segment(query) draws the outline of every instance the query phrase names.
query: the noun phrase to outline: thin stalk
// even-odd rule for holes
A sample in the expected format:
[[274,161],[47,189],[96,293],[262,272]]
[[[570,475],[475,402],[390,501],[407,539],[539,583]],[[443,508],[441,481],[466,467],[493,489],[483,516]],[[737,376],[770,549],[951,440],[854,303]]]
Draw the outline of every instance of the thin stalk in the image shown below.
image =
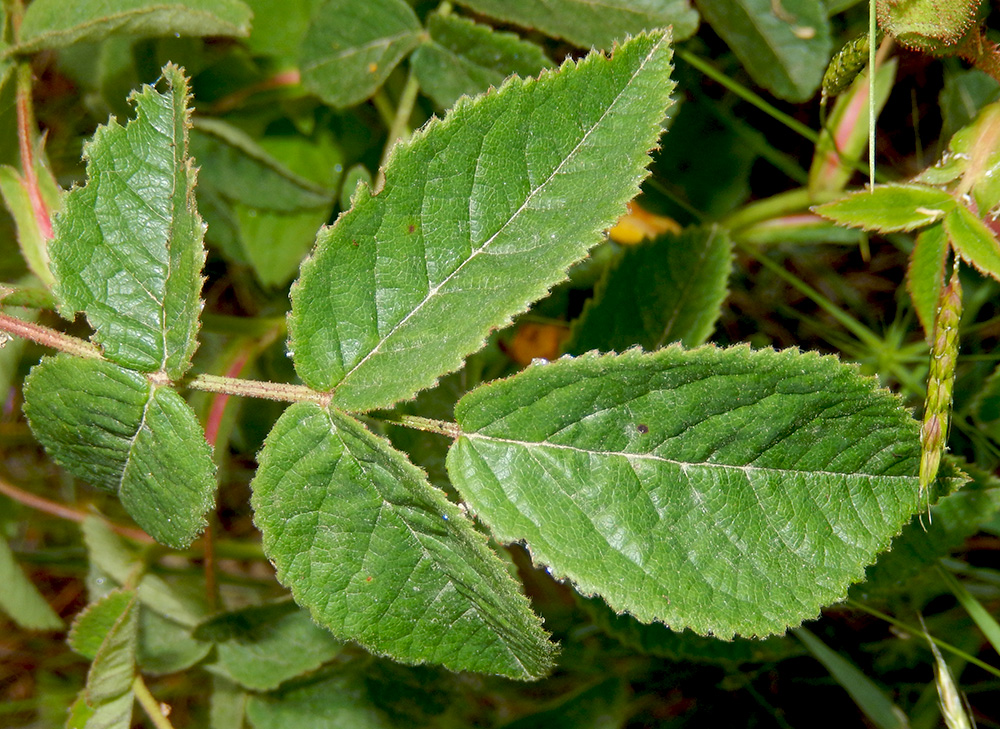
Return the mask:
[[[941,649],[968,662],[973,664],[993,675],[1000,678],[1000,668],[995,667],[956,647],[951,645],[928,634],[927,638]],[[900,629],[911,635],[919,635],[924,634],[922,630],[870,607],[853,599],[848,599],[847,604],[856,609],[863,611]]]
[[875,0],[869,0],[869,52],[868,67],[870,80],[868,98],[869,120],[868,160],[869,174],[869,185],[873,190],[875,183],[876,170],[875,157],[875,137],[876,115],[875,83],[876,75],[876,56],[877,52],[875,39],[877,35]]
[[[23,490],[0,479],[0,493],[14,501],[28,507],[59,518],[82,524],[89,515],[87,512],[69,507]],[[155,544],[154,540],[144,532],[140,530],[108,522],[109,528],[120,535],[137,542],[148,544]]]
[[719,221],[721,226],[733,231],[761,222],[778,218],[792,214],[807,212],[809,207],[831,201],[842,197],[842,192],[824,192],[817,195],[812,195],[807,188],[803,187],[774,195],[768,198],[757,201],[744,206],[732,214]]
[[380,190],[385,181],[384,176],[384,168],[395,145],[408,139],[411,133],[409,123],[419,92],[419,83],[412,67],[408,73],[407,79],[397,105],[395,113],[389,126],[385,147],[380,162],[380,169],[374,187],[376,191]]
[[141,675],[137,675],[134,680],[132,686],[133,691],[138,702],[145,712],[156,729],[175,729],[163,711],[159,703],[146,686]]
[[79,357],[100,359],[102,356],[97,347],[90,343],[42,325],[22,320],[0,312],[0,330],[19,337],[30,340],[47,347]]
[[385,422],[425,432],[429,432],[453,438],[458,438],[461,434],[461,428],[455,423],[431,419],[418,416],[408,415],[404,414],[381,419]]
[[684,49],[675,49],[676,55],[706,76],[723,86],[736,95],[753,105],[790,129],[814,144],[818,142],[820,136],[817,132],[781,111],[756,94],[726,76],[698,56]]
[[312,402],[324,407],[328,406],[332,397],[331,393],[317,391],[303,385],[299,385],[232,378],[221,376],[202,374],[182,383],[190,389],[219,393],[244,397],[253,397],[284,402]]

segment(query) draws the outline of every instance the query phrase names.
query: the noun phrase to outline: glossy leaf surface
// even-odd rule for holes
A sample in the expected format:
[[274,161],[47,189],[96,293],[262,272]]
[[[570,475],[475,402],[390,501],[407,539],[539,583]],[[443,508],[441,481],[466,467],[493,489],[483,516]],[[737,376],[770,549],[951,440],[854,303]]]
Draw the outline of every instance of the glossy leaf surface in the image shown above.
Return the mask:
[[831,33],[825,4],[817,0],[785,0],[779,4],[766,0],[699,0],[698,7],[716,32],[724,39],[756,82],[777,96],[792,101],[805,101],[819,88],[831,51]]
[[704,343],[711,333],[727,293],[727,284],[732,262],[732,242],[723,230],[716,228],[692,228],[679,235],[665,235],[647,244],[628,249],[615,267],[597,286],[594,297],[574,329],[573,339],[566,351],[579,354],[590,350],[622,351],[638,344],[649,352],[676,341],[690,348]]
[[277,568],[278,579],[290,587],[297,602],[310,610],[314,619],[341,639],[356,641],[368,649],[406,663],[436,662],[454,670],[470,670],[525,679],[543,676],[550,668],[553,649],[517,586],[482,537],[450,502],[401,454],[349,416],[301,402],[290,407],[274,427],[259,457],[260,466],[252,484],[255,521],[263,535],[264,550]]
[[646,30],[671,27],[674,39],[681,40],[693,34],[698,26],[698,15],[688,0],[603,0],[599,3],[588,0],[519,0],[513,3],[506,0],[460,0],[460,4],[480,13],[567,40],[579,46],[610,49],[614,43]]
[[85,147],[89,183],[66,196],[64,213],[55,219],[55,237],[50,245],[51,267],[57,281],[55,292],[62,301],[61,313],[69,317],[82,310],[95,330],[94,340],[110,361],[145,372],[164,371],[174,379],[185,372],[197,345],[204,250],[202,243],[204,228],[195,206],[193,161],[187,154],[188,111],[188,85],[180,69],[169,64],[164,69],[167,91],[161,94],[148,85],[133,97],[138,116],[123,128],[112,119]]
[[460,401],[455,416],[464,433],[448,453],[449,474],[470,507],[501,541],[524,541],[535,561],[572,580],[583,593],[599,593],[613,609],[704,634],[758,636],[783,632],[842,596],[917,509],[917,425],[892,395],[833,358],[789,351],[701,348],[689,351],[673,346],[652,354],[631,351],[622,355],[558,360],[475,390]]
[[490,86],[499,86],[506,77],[515,73],[523,77],[536,75],[551,63],[540,46],[520,39],[514,34],[495,31],[491,28],[457,16],[433,14],[428,19],[429,42],[416,49],[412,57],[412,66],[423,92],[427,94],[442,108],[448,108],[462,95],[474,95],[485,92]]
[[327,0],[314,15],[301,45],[300,66],[303,85],[326,102],[336,107],[348,107],[365,100],[377,90],[400,61],[418,45],[422,28],[411,7],[403,0]]
[[123,505],[140,526],[161,543],[180,548],[187,547],[205,526],[204,514],[212,507],[215,492],[214,465],[201,428],[188,404],[171,388],[153,386],[145,376],[104,361],[60,355],[45,359],[33,369],[25,385],[25,411],[34,434],[56,462],[85,481],[118,494]]
[[194,36],[244,36],[249,33],[252,14],[246,4],[237,0],[116,0],[112,3],[105,0],[35,0],[27,7],[21,27],[21,43],[15,48],[20,52],[34,52],[39,50],[59,48],[82,42],[98,42],[114,35],[137,36],[181,35]]
[[460,366],[466,356],[480,347],[491,329],[502,326],[563,277],[568,266],[581,258],[623,211],[645,173],[649,151],[656,143],[670,91],[671,50],[666,35],[643,35],[618,48],[611,59],[596,53],[535,80],[514,79],[495,92],[460,103],[441,121],[431,123],[406,145],[397,145],[385,170],[385,187],[375,196],[359,188],[352,209],[322,233],[293,290],[290,346],[299,376],[314,390],[334,390],[333,405],[353,412],[389,406],[414,394]]

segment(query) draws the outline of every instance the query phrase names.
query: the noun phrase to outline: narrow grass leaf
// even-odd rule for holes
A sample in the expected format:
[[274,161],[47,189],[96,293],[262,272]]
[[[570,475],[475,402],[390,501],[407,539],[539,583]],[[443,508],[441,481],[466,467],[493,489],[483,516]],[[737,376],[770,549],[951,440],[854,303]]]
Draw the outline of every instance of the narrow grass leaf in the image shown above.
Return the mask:
[[367,99],[381,86],[397,64],[419,44],[423,30],[412,8],[403,0],[328,0],[314,14],[301,45],[299,61],[303,85],[327,103],[339,108],[351,106]]
[[112,36],[245,36],[249,34],[252,14],[247,5],[239,0],[116,0],[112,3],[105,0],[34,0],[25,12],[20,31],[20,43],[12,49],[20,53],[33,53],[41,50],[61,48],[80,42],[96,43]]
[[541,46],[522,40],[514,34],[496,31],[490,27],[453,15],[432,14],[427,22],[430,40],[419,47],[412,56],[411,63],[422,90],[441,108],[449,108],[462,95],[474,95],[486,92],[492,86],[499,86],[508,75],[535,76],[551,64]]
[[276,567],[279,580],[290,587],[297,602],[310,610],[314,619],[342,640],[353,640],[372,651],[405,663],[437,663],[452,669],[499,674],[524,680],[543,676],[551,667],[553,648],[517,586],[468,520],[401,454],[349,416],[306,403],[292,405],[273,428],[259,457],[260,465],[252,485],[255,522],[262,532],[264,549]]
[[842,225],[883,233],[911,231],[944,219],[947,214],[955,209],[957,204],[952,196],[947,192],[921,184],[891,184],[854,192],[839,200],[812,208],[814,212]]
[[833,677],[848,693],[869,720],[879,729],[908,729],[909,723],[905,714],[886,695],[883,690],[872,681],[855,665],[830,648],[805,628],[797,628],[794,632],[810,652],[830,673]]
[[476,12],[524,27],[539,30],[546,34],[567,40],[580,47],[610,49],[615,42],[644,31],[671,26],[674,39],[682,40],[694,34],[698,25],[698,12],[691,7],[689,0],[603,0],[599,4],[589,0],[520,0],[516,3],[505,0],[459,0],[460,4]]
[[57,281],[55,292],[61,300],[60,312],[70,318],[82,310],[95,330],[94,340],[110,361],[145,372],[164,371],[173,379],[185,373],[197,344],[200,311],[201,269],[206,256],[202,242],[204,228],[196,209],[194,195],[195,173],[187,144],[189,118],[187,82],[179,68],[168,64],[163,70],[167,90],[163,94],[148,86],[132,96],[138,116],[123,128],[113,120],[98,130],[84,149],[89,183],[68,193],[64,213],[55,219],[55,236],[50,247],[52,271]]
[[129,514],[154,538],[170,546],[185,548],[202,531],[206,523],[204,515],[213,505],[215,488],[215,468],[205,436],[191,408],[172,388],[155,386],[143,375],[102,360],[76,358],[64,354],[47,358],[33,369],[24,386],[25,411],[33,432],[55,461],[81,479],[117,494]]
[[351,412],[387,407],[432,385],[441,376],[460,367],[465,357],[481,347],[486,337],[547,292],[619,216],[645,176],[649,150],[655,146],[672,87],[669,37],[660,32],[638,37],[617,48],[611,59],[597,53],[531,80],[513,78],[496,91],[458,104],[442,121],[433,121],[406,144],[397,146],[386,167],[384,188],[375,196],[359,187],[351,210],[322,233],[292,292],[290,349],[299,375],[314,390],[333,390],[333,405]]
[[594,296],[575,325],[566,352],[578,354],[591,350],[622,351],[637,344],[649,352],[677,341],[691,348],[704,343],[711,334],[728,292],[727,284],[732,265],[732,240],[719,227],[690,228],[680,235],[664,235],[647,244],[629,248],[596,287]]
[[780,98],[792,101],[804,101],[813,95],[820,86],[832,48],[831,33],[825,4],[818,0],[785,0],[779,4],[766,0],[698,0],[698,6],[705,18],[733,51],[756,82]]
[[968,614],[972,617],[977,626],[990,643],[994,650],[1000,653],[1000,623],[992,616],[987,608],[959,581],[949,572],[939,565],[938,572],[942,579]]
[[833,358],[790,351],[702,348],[688,351],[672,346],[651,354],[633,350],[620,355],[584,356],[533,366],[512,377],[474,389],[460,401],[454,413],[462,431],[448,455],[448,473],[468,505],[502,542],[523,541],[537,564],[548,566],[556,577],[571,579],[584,594],[600,594],[616,611],[627,611],[643,622],[660,621],[677,630],[685,627],[724,638],[776,634],[818,613],[820,607],[840,599],[918,508],[918,427],[896,397]]

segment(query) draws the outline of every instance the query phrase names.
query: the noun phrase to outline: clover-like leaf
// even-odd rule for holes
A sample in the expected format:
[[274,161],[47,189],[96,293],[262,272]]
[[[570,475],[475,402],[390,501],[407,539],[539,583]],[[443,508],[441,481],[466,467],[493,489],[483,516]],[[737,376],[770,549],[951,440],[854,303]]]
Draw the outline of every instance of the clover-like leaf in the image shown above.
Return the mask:
[[24,386],[25,411],[34,434],[56,462],[85,481],[118,494],[123,505],[140,526],[161,543],[180,548],[187,547],[205,526],[204,514],[212,507],[215,489],[214,464],[204,434],[190,406],[170,387],[153,385],[145,375],[102,360],[77,358],[63,354],[45,359],[33,369]]
[[585,593],[599,593],[614,610],[627,611],[644,622],[656,621],[721,637],[773,635],[816,615],[821,606],[841,599],[918,508],[918,426],[893,395],[834,358],[789,351],[703,348],[687,351],[673,345],[650,355],[634,349],[621,355],[585,356],[530,367],[516,376],[477,388],[459,401],[455,416],[463,432],[448,454],[448,472],[466,502],[501,542],[524,541],[536,562],[573,581]]
[[465,356],[481,347],[488,334],[546,293],[622,213],[626,202],[636,194],[670,98],[671,51],[666,33],[639,36],[616,49],[611,59],[595,52],[579,63],[569,61],[557,72],[545,72],[538,80],[513,78],[493,93],[459,102],[443,121],[433,122],[406,144],[397,146],[386,167],[384,188],[375,196],[359,188],[352,209],[322,233],[293,290],[290,346],[299,376],[314,390],[333,390],[333,406],[353,412],[385,407],[414,394],[460,366]]
[[173,379],[185,372],[196,347],[201,303],[201,268],[206,257],[202,242],[204,227],[196,209],[194,194],[195,172],[187,148],[189,118],[187,81],[179,68],[169,64],[162,70],[167,89],[163,94],[148,86],[132,96],[138,116],[123,128],[113,120],[99,129],[83,151],[87,160],[88,183],[65,197],[65,212],[55,219],[55,236],[50,245],[51,264],[62,314],[69,316],[83,310],[96,331],[94,338],[108,359],[123,366],[147,372],[164,371]]

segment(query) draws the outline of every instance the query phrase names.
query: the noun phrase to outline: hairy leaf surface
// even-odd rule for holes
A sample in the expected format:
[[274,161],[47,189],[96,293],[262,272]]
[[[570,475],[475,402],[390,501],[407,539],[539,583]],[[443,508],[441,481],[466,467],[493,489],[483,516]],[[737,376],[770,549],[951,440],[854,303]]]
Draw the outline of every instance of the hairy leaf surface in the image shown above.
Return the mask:
[[538,563],[548,565],[555,575],[572,579],[584,593],[599,593],[615,610],[720,637],[769,635],[816,615],[820,607],[840,598],[917,509],[917,425],[894,397],[834,358],[788,351],[702,348],[690,351],[673,346],[652,354],[638,352],[560,360],[477,389],[460,400],[455,415],[464,433],[448,453],[449,474],[468,504],[502,541],[524,541]]
[[212,507],[215,489],[214,466],[209,447],[193,411],[172,388],[153,386],[144,375],[101,360],[76,358],[64,354],[45,359],[33,369],[24,386],[25,411],[33,432],[55,461],[75,475],[92,484],[117,493],[124,507],[140,526],[161,543],[180,548],[186,547],[205,527],[204,514]]
[[939,304],[941,292],[947,277],[946,264],[950,248],[948,238],[943,223],[937,223],[926,228],[919,233],[910,257],[906,280],[907,289],[910,294],[913,305],[924,331],[926,340],[930,341],[933,335],[935,318]]
[[433,384],[441,376],[460,367],[464,357],[479,348],[492,328],[501,326],[547,292],[620,215],[642,179],[672,90],[669,40],[663,33],[640,36],[618,48],[610,60],[598,52],[533,80],[512,79],[496,92],[459,103],[442,121],[433,122],[407,144],[397,146],[385,170],[385,187],[375,196],[358,189],[352,209],[323,232],[292,293],[291,348],[299,375],[313,389],[334,390],[333,405],[356,412],[389,406]]
[[536,678],[549,671],[553,649],[519,589],[481,536],[452,504],[401,454],[349,416],[306,403],[291,405],[274,427],[259,458],[260,466],[252,485],[255,520],[263,535],[264,550],[277,568],[278,578],[292,589],[295,599],[338,638],[356,641],[368,649],[406,663],[437,662],[449,668],[499,674],[521,679]]
[[168,64],[163,71],[168,91],[161,94],[148,85],[132,97],[138,116],[123,128],[113,120],[99,129],[83,151],[87,160],[88,184],[67,194],[64,213],[55,219],[55,236],[50,247],[52,271],[57,281],[55,292],[62,302],[60,312],[70,317],[83,310],[96,331],[94,338],[110,361],[146,372],[163,370],[173,379],[185,373],[197,344],[202,279],[200,273],[206,255],[202,243],[204,228],[196,209],[194,194],[195,173],[186,149],[189,119],[187,82],[179,68]]
[[915,230],[940,220],[956,206],[956,201],[949,193],[921,184],[889,184],[854,192],[839,200],[815,207],[814,212],[842,225],[880,232],[903,232]]
[[536,75],[551,64],[541,47],[509,33],[494,31],[491,27],[452,15],[443,16],[436,13],[428,18],[429,41],[416,50],[411,59],[412,67],[422,89],[442,108],[448,108],[462,95],[473,95],[485,92],[491,86],[499,86],[506,77],[515,73],[522,76]]
[[35,0],[27,7],[21,27],[21,43],[14,48],[19,52],[26,53],[65,47],[80,42],[99,42],[113,35],[148,36],[184,35],[189,36],[246,36],[250,31],[251,10],[240,0],[98,0]]
[[727,293],[727,283],[732,264],[732,241],[720,228],[692,228],[679,235],[664,235],[652,242],[628,249],[615,266],[597,286],[593,298],[579,321],[575,323],[571,341],[565,351],[578,354],[591,350],[622,351],[637,344],[650,352],[676,341],[690,347],[701,345],[710,336]]
[[961,258],[983,274],[1000,281],[1000,245],[995,234],[990,227],[963,205],[958,205],[945,216],[943,225],[951,244]]
[[579,46],[610,49],[614,42],[643,31],[672,26],[673,38],[681,40],[693,35],[698,26],[698,15],[688,0],[552,0],[460,0],[461,4],[479,13],[525,27],[537,29],[549,35],[565,39]]
[[303,85],[326,102],[336,107],[347,107],[365,100],[379,88],[399,62],[419,44],[422,30],[419,20],[405,0],[328,0],[314,15],[301,45],[300,66]]
[[831,33],[825,4],[818,0],[785,0],[777,4],[769,0],[699,0],[698,6],[715,31],[724,39],[756,82],[781,98],[793,101],[805,101],[819,88],[831,51]]

